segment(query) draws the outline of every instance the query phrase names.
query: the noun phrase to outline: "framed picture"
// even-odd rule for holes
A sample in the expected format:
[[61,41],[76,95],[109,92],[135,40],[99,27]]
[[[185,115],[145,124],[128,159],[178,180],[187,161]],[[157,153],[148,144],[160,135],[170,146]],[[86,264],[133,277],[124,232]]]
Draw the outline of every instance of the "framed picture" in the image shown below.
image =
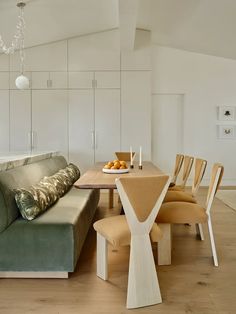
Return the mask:
[[235,139],[235,127],[232,125],[220,125],[219,128],[219,139]]
[[235,106],[219,106],[219,112],[218,119],[221,121],[231,121],[235,120]]

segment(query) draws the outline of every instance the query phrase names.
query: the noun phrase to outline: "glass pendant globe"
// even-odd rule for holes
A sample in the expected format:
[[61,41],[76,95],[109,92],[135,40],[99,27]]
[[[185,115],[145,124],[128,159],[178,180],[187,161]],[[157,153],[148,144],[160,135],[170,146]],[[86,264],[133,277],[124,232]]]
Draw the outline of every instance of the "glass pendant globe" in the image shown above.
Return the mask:
[[15,81],[15,84],[17,88],[23,90],[29,88],[29,80],[26,76],[22,75],[21,75],[17,77]]

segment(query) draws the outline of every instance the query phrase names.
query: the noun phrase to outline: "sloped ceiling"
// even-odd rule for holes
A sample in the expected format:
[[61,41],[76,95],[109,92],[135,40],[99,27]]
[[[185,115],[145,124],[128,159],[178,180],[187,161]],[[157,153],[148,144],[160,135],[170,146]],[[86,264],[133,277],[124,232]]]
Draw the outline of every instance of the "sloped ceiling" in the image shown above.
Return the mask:
[[[212,55],[236,59],[236,0],[136,0],[138,3],[138,11],[136,25],[137,28],[151,30],[152,42],[157,44]],[[119,15],[119,0],[26,0],[25,17],[27,26],[26,33],[26,46],[31,46],[86,34],[108,30],[119,27],[122,20]],[[12,37],[15,31],[15,27],[18,11],[16,6],[17,0],[0,0],[0,33],[5,41],[9,44]],[[134,2],[134,0],[125,0]]]

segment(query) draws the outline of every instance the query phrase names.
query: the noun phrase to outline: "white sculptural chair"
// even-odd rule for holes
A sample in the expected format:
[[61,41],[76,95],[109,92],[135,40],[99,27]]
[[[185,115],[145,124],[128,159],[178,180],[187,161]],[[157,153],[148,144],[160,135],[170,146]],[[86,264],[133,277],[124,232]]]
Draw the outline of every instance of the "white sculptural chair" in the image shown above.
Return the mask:
[[[155,228],[160,230],[154,222],[165,195],[169,186],[170,180],[169,176],[163,176],[137,177],[125,177],[116,179],[116,184],[121,200],[124,209],[125,215],[121,216],[112,217],[109,222],[109,226],[104,232],[104,222],[108,222],[109,218],[105,218],[101,223],[98,222],[93,225],[97,233],[97,275],[106,281],[108,277],[107,256],[107,242],[112,243],[111,235],[119,224],[121,220],[126,219],[131,233],[130,246],[129,277],[128,275],[127,308],[136,308],[161,303],[162,301],[150,239],[153,231],[155,234]],[[124,243],[124,225],[118,232]],[[114,222],[118,222],[116,225]]]

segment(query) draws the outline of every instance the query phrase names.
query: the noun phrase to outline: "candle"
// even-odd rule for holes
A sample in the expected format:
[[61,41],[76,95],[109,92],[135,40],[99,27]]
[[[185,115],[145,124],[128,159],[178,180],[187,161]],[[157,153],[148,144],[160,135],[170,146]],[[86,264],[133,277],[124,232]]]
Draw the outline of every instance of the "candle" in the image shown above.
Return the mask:
[[133,166],[133,157],[132,148],[130,145],[130,165]]
[[139,158],[139,166],[142,166],[142,148],[140,145]]

